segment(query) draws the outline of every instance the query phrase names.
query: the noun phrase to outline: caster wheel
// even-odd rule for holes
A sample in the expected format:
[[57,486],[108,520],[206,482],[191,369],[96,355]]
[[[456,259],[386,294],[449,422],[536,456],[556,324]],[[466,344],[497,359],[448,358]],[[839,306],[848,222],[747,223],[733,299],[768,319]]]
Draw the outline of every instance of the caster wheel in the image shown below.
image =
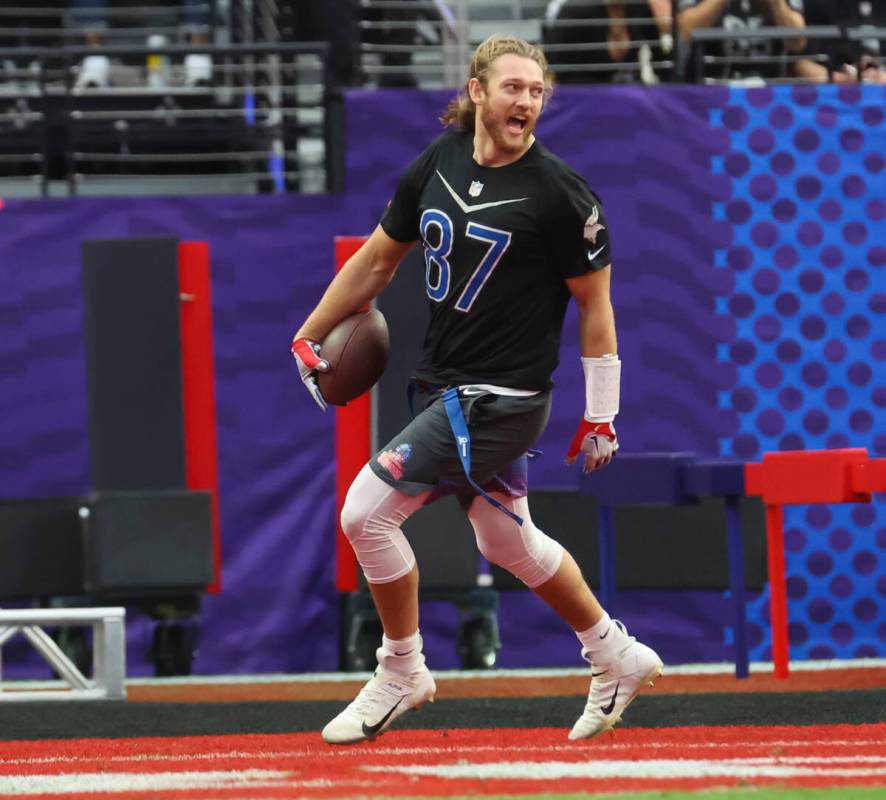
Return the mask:
[[491,620],[487,618],[470,619],[463,623],[459,633],[458,652],[462,669],[470,670],[479,669],[491,669],[496,665],[498,644],[496,633]]
[[152,654],[156,677],[180,676],[192,674],[192,669],[196,636],[196,631],[190,626],[177,623],[160,623],[154,630]]

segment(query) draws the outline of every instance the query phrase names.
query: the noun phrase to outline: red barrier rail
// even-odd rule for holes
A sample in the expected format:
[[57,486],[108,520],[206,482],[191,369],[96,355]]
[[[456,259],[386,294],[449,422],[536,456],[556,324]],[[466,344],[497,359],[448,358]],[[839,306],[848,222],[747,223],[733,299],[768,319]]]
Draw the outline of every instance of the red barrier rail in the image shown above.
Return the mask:
[[765,453],[761,463],[753,463],[745,465],[745,493],[749,496],[760,496],[766,506],[766,522],[770,595],[770,618],[772,634],[772,654],[776,678],[788,678],[789,653],[785,565],[783,538],[783,505],[800,504],[870,503],[873,492],[886,492],[886,459],[870,459],[865,448],[813,451],[790,451]]

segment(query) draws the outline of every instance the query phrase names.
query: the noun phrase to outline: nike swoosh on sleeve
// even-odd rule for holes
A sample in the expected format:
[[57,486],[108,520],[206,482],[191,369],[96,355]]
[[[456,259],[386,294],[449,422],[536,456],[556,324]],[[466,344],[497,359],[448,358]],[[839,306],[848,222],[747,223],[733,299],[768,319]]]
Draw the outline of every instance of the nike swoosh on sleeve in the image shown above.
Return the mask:
[[477,211],[489,208],[528,200],[530,198],[526,197],[469,205],[463,201],[438,170],[436,170],[436,173],[446,188],[461,210],[467,214]]
[[599,249],[592,253],[589,253],[587,257],[589,261],[592,261],[596,256],[600,254],[605,247],[605,243],[604,245],[599,248]]

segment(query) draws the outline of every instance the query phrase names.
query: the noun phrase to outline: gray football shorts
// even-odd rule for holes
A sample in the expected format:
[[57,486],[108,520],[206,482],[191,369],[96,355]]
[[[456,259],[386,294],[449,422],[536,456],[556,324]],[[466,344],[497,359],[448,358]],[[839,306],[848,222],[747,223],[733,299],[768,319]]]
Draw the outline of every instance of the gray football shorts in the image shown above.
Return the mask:
[[[471,439],[471,478],[486,491],[500,491],[515,497],[526,496],[528,489],[527,453],[544,430],[550,414],[551,393],[548,389],[530,397],[512,397],[483,392],[466,396],[460,391],[459,398]],[[456,446],[456,442],[442,399],[442,390],[430,395],[425,408],[396,436],[369,460],[370,467],[377,476],[393,487],[411,496],[429,490],[433,492],[429,502],[449,493],[472,498],[476,493],[466,479]]]

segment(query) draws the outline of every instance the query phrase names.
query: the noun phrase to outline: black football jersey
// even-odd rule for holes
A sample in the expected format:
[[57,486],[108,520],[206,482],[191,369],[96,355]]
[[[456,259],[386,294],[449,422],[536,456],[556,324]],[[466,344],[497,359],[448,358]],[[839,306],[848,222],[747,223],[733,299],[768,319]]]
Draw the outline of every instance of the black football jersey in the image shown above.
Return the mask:
[[430,300],[430,320],[416,377],[433,384],[450,385],[484,383],[526,390],[550,388],[550,376],[558,363],[561,332],[570,295],[564,280],[611,264],[609,232],[601,204],[583,178],[536,141],[518,161],[501,167],[483,167],[473,160],[473,133],[448,131],[431,144],[405,172],[381,221],[382,229],[398,242],[419,241],[424,251],[426,293]]

